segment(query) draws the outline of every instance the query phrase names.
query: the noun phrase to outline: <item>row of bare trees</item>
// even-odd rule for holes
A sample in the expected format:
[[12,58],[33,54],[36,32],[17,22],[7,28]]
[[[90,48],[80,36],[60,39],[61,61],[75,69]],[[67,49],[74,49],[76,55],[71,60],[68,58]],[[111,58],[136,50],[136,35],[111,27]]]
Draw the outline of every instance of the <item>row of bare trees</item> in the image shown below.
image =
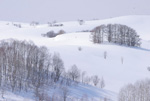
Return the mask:
[[51,57],[49,53],[47,48],[42,46],[43,47],[38,47],[31,42],[24,41],[20,41],[11,39],[12,40],[4,40],[0,42],[0,85],[4,85],[4,84],[8,86],[13,90],[11,91],[17,90],[21,91],[22,90],[28,90],[28,88],[33,87],[39,87],[50,82],[50,80],[49,78],[51,73],[49,71],[51,62],[50,59]]
[[105,86],[105,82],[102,76],[101,78],[97,75],[96,75],[89,77],[88,74],[87,76],[85,71],[81,72],[77,67],[78,66],[75,65],[71,66],[72,67],[68,70],[69,71],[65,73],[68,75],[69,79],[71,79],[71,80],[76,82],[80,82],[84,84],[91,85],[101,88],[104,88]]
[[125,25],[117,24],[109,24],[107,25],[101,25],[97,27],[92,30],[92,41],[95,43],[104,43],[102,42],[106,41],[119,44],[121,45],[134,46],[139,47],[141,43],[140,44],[140,39],[135,30]]
[[[4,40],[0,41],[0,85],[1,91],[4,91],[4,89],[9,89],[13,92],[18,91],[34,91],[34,94],[37,99],[38,97],[38,100],[46,98],[49,98],[48,94],[46,94],[45,89],[50,87],[55,88],[57,85],[57,87],[61,87],[61,91],[62,91],[64,95],[63,94],[64,99],[66,99],[68,95],[69,91],[68,86],[70,86],[73,84],[77,84],[81,82],[85,84],[89,84],[90,81],[94,83],[92,84],[96,86],[101,82],[98,76],[93,76],[92,78],[88,77],[87,77],[85,72],[81,72],[76,65],[71,66],[69,70],[65,72],[65,69],[63,61],[58,53],[50,54],[48,49],[47,48],[43,46],[39,47],[34,44],[33,42],[29,41],[22,41],[11,39],[7,39],[9,40]],[[105,87],[103,85],[101,88]]]
[[[65,78],[61,77],[63,76],[63,72],[65,71],[64,64],[58,53],[56,53],[53,55],[50,54],[48,49],[46,47],[42,46],[40,47],[36,46],[33,42],[22,41],[11,39],[7,39],[9,40],[4,40],[0,41],[0,84],[1,92],[5,92],[5,89],[9,89],[13,92],[19,91],[33,91],[35,96],[36,100],[41,101],[51,97],[45,92],[45,88],[50,88],[50,87],[54,88],[56,84],[58,86],[62,84],[63,85],[67,85],[66,82]],[[4,94],[2,93],[2,97]],[[64,90],[63,88],[62,91]]]
[[120,90],[119,94],[118,101],[150,101],[150,79],[148,79],[144,80],[138,81],[134,84],[129,84],[125,86]]

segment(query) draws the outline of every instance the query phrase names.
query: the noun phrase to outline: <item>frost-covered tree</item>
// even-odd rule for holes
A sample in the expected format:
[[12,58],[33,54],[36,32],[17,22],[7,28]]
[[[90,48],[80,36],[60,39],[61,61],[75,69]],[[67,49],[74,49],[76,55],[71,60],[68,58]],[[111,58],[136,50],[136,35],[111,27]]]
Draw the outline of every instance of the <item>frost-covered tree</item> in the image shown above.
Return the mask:
[[66,101],[68,96],[70,92],[68,87],[64,86],[66,87],[62,87],[61,90],[62,95],[63,99],[63,101]]
[[140,40],[139,35],[137,35],[136,31],[133,29],[125,25],[117,24],[110,24],[106,25],[102,25],[97,27],[92,30],[92,41],[95,43],[103,43],[105,41],[104,39],[109,42],[116,43],[122,45],[132,46],[139,47],[141,43]]
[[100,25],[102,26],[99,26],[93,29],[92,32],[92,39],[94,43],[103,43],[104,37],[104,35],[106,31],[106,26],[104,25]]
[[149,87],[150,83],[150,80],[148,79],[144,80],[138,81],[134,84],[129,84],[125,86],[120,90],[119,94],[118,101],[150,101],[150,85]]
[[60,30],[58,33],[58,35],[60,35],[66,33],[64,30]]
[[30,23],[30,26],[35,26],[39,25],[39,22],[33,21]]
[[46,33],[46,36],[50,38],[57,36],[55,35],[57,34],[53,31],[50,31]]
[[147,67],[147,70],[150,71],[150,67]]
[[79,24],[82,25],[86,22],[83,20],[78,20]]
[[90,84],[91,80],[92,81],[90,77],[86,76],[84,79],[84,83],[86,84]]
[[52,58],[52,65],[54,76],[53,74],[54,80],[56,83],[58,81],[60,77],[63,72],[64,68],[64,64],[61,58],[60,59],[60,55],[57,53],[55,53]]
[[94,86],[97,86],[100,81],[99,77],[96,75],[92,77],[92,79]]
[[100,80],[100,88],[104,88],[105,86],[105,82],[103,78],[103,76]]
[[107,51],[104,51],[104,59],[108,58],[107,57]]
[[70,77],[73,81],[77,81],[80,77],[80,70],[76,67],[78,66],[74,65],[68,70],[68,73]]
[[10,40],[4,40],[0,42],[0,81],[1,79],[0,85],[8,84],[6,86],[10,88],[11,88],[12,91],[18,90],[19,91],[28,89],[29,85],[34,87],[38,86],[39,87],[44,86],[42,85],[47,83],[45,82],[49,82],[49,80],[47,76],[50,73],[46,71],[49,70],[50,65],[50,55],[47,48],[45,47],[37,47],[33,42],[21,41],[16,40],[12,39],[8,39]]
[[84,83],[84,80],[86,72],[84,71],[83,70],[81,77],[82,75],[82,83]]

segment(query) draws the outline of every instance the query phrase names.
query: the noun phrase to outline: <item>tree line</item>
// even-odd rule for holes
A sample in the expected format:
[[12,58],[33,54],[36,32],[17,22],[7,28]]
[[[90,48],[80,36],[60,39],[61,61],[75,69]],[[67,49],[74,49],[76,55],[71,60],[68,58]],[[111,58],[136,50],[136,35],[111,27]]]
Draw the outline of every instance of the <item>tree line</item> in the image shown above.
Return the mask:
[[[102,89],[103,88],[105,87],[104,78],[100,79],[98,76],[94,76],[90,77],[86,76],[86,72],[81,72],[76,65],[72,65],[67,72],[65,69],[63,60],[61,59],[59,54],[57,53],[51,54],[47,48],[43,46],[38,47],[31,41],[22,41],[11,39],[7,39],[9,40],[4,40],[0,41],[0,85],[1,91],[2,93],[5,89],[9,89],[13,92],[18,91],[24,91],[28,92],[29,91],[33,91],[36,98],[41,101],[45,99],[51,97],[40,89],[50,88],[49,87],[53,88],[60,87],[63,93],[63,97],[65,101],[68,95],[68,86],[72,86],[72,85],[80,83],[80,82],[84,84],[92,84],[98,87],[98,83]],[[44,101],[48,101],[50,100],[46,100]]]
[[134,84],[129,84],[125,86],[122,88],[121,89],[119,93],[118,100],[119,101],[150,101],[150,79],[146,79],[144,80],[138,81]]
[[116,43],[121,45],[132,46],[139,47],[141,43],[140,40],[141,40],[139,36],[135,30],[125,25],[117,24],[110,24],[104,25],[104,24],[97,27],[92,30],[92,41],[95,43],[103,43],[104,41],[108,41],[110,43]]

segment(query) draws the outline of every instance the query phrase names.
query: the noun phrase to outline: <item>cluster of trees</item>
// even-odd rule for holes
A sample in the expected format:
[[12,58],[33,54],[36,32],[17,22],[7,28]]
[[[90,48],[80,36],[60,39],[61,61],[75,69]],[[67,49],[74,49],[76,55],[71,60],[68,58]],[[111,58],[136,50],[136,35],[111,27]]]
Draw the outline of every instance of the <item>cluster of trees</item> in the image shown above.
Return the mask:
[[64,25],[60,23],[56,23],[58,22],[55,20],[52,22],[48,22],[48,24],[47,22],[48,26],[53,27],[59,27],[60,25],[60,27]]
[[55,31],[50,31],[45,34],[42,34],[43,37],[47,37],[52,38],[58,36],[56,35],[60,35],[66,33],[64,30],[59,30],[58,33],[53,32]]
[[[55,88],[60,87],[64,101],[66,101],[69,91],[68,86],[70,86],[74,84],[79,84],[77,83],[81,82],[85,84],[89,84],[90,81],[94,83],[92,84],[96,86],[101,82],[98,76],[94,76],[91,78],[85,75],[87,73],[85,72],[81,72],[76,65],[71,66],[69,70],[65,72],[65,69],[63,61],[58,53],[52,54],[50,54],[48,49],[47,48],[43,46],[39,47],[34,44],[33,42],[29,41],[22,41],[11,39],[7,39],[9,40],[4,40],[0,41],[0,85],[1,91],[3,96],[5,89],[9,89],[13,92],[18,91],[33,91],[36,99],[41,101],[45,100],[46,101],[50,101],[45,99],[47,99],[53,98],[46,93],[46,89],[50,87]],[[101,87],[102,89],[105,85],[103,79],[103,84]]]
[[50,23],[48,21],[48,25],[51,27],[59,27],[60,25],[60,27],[64,25],[62,24]]
[[119,44],[121,45],[134,46],[139,47],[141,43],[140,44],[140,39],[135,30],[125,25],[117,24],[109,24],[107,25],[101,25],[97,27],[92,30],[92,41],[95,43],[104,43],[102,42],[106,41]]
[[144,80],[142,80],[137,82],[134,84],[129,84],[125,86],[120,90],[118,100],[121,101],[150,101],[150,80],[148,79]]
[[[61,76],[64,70],[64,67],[63,62],[59,55],[60,54],[57,54],[51,55],[46,47],[42,46],[40,47],[36,46],[33,42],[21,41],[16,40],[12,39],[8,39],[10,40],[4,40],[0,41],[0,88],[3,89],[8,89],[13,91],[11,92],[20,91],[26,91],[31,90],[35,92],[35,97],[41,99],[43,96],[43,92],[41,92],[41,88],[46,87],[51,87],[55,85],[59,80],[63,80],[65,81],[65,79],[60,79]],[[63,83],[65,84],[65,82],[62,82]]]
[[47,37],[52,38],[58,35],[53,31],[50,31],[45,34],[42,34],[43,37]]
[[[11,24],[16,27],[21,28],[22,28],[22,25],[21,24],[12,22]],[[10,25],[10,23],[6,23],[6,25]]]
[[78,21],[79,25],[82,25],[86,22],[84,20],[80,19]]
[[35,21],[32,21],[30,24],[30,26],[35,26],[39,25],[39,22]]
[[9,40],[4,40],[0,42],[0,86],[6,86],[6,85],[12,89],[12,91],[17,90],[22,91],[20,90],[25,90],[27,91],[29,87],[34,87],[38,86],[39,87],[43,85],[43,84],[47,84],[50,82],[49,77],[50,77],[49,66],[51,64],[50,61],[50,55],[46,47],[38,47],[31,42],[21,41],[11,39]]
[[16,27],[21,28],[22,27],[21,24],[12,24]]
[[89,77],[85,71],[81,72],[76,65],[72,65],[68,70],[67,73],[66,71],[64,77],[69,79],[68,80],[69,83],[66,84],[69,84],[69,86],[72,81],[78,83],[80,82],[84,84],[91,85],[101,88],[104,88],[105,86],[105,82],[102,76],[101,79],[98,75],[94,75]]

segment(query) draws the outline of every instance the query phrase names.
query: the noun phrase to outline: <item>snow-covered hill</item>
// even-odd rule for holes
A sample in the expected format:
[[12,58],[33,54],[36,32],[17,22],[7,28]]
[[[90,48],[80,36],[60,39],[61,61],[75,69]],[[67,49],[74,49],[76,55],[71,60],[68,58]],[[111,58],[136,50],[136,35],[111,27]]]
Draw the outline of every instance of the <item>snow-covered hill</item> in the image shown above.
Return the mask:
[[[4,21],[0,22],[0,39],[4,39],[13,38],[21,40],[32,40],[35,44],[40,45],[44,45],[48,47],[51,52],[59,52],[62,58],[67,69],[75,63],[81,71],[86,71],[89,76],[94,75],[98,75],[104,78],[106,85],[104,91],[95,88],[88,87],[88,86],[83,89],[77,89],[79,90],[74,92],[82,94],[82,92],[86,91],[86,93],[90,95],[92,91],[93,97],[99,97],[104,92],[110,97],[112,97],[108,90],[118,93],[120,88],[126,84],[135,82],[136,80],[143,79],[150,77],[150,74],[147,68],[150,64],[149,59],[150,61],[150,27],[149,29],[150,23],[150,16],[123,16],[125,17],[120,17],[103,20],[85,21],[85,24],[81,25],[76,21],[72,22],[61,22],[65,26],[55,27],[50,27],[46,24],[35,26],[30,26],[30,24],[21,24],[23,28],[18,28],[12,25],[15,23]],[[91,32],[79,32],[85,30],[90,30],[99,25],[103,24],[107,24],[112,23],[123,24],[135,29],[142,39],[142,43],[141,48],[137,48],[129,47],[106,43],[102,44],[92,44],[90,37]],[[62,29],[68,33],[61,35],[59,35],[54,38],[49,38],[43,37],[40,35],[52,30],[56,32]],[[105,60],[103,55],[106,50],[107,54],[107,58]],[[78,49],[80,46],[82,49],[80,52]],[[88,90],[88,89],[92,90],[89,93]],[[123,65],[122,63],[123,60]]]

